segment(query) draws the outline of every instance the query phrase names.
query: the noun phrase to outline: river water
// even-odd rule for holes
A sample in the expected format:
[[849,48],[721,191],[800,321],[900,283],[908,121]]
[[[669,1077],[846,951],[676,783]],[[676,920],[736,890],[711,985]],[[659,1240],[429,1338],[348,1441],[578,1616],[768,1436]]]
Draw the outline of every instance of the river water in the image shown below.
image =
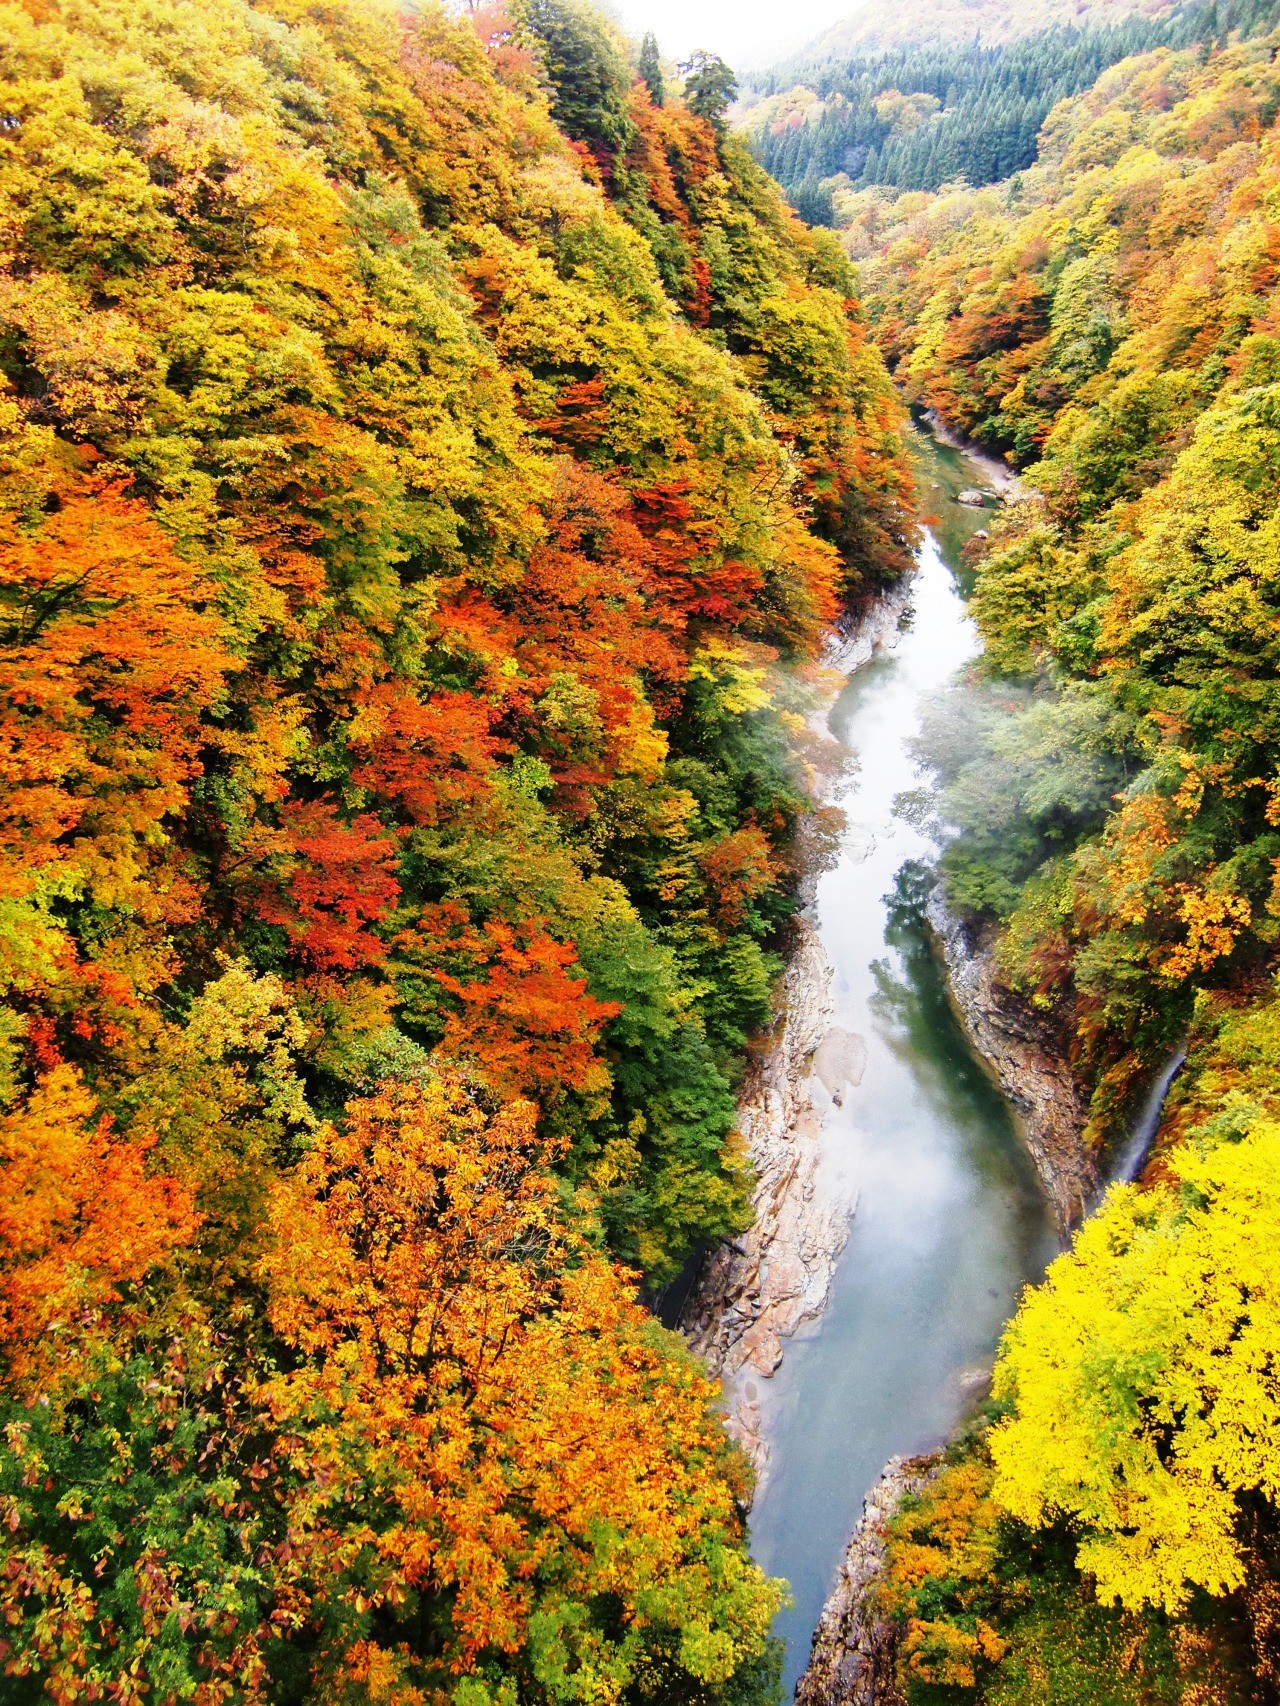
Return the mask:
[[860,1200],[821,1322],[788,1344],[779,1373],[761,1385],[762,1430],[771,1454],[751,1518],[752,1549],[764,1568],[790,1581],[795,1605],[779,1619],[788,1695],[807,1662],[811,1637],[863,1501],[888,1457],[935,1447],[960,1419],[1020,1293],[1057,1249],[1045,1206],[1002,1099],[975,1061],[946,1003],[945,988],[922,929],[920,867],[938,852],[905,796],[926,786],[911,751],[924,699],[976,657],[980,644],[956,580],[960,545],[982,518],[954,504],[955,490],[984,482],[963,453],[921,439],[921,485],[937,516],[921,547],[910,622],[895,648],[855,674],[830,713],[831,728],[855,759],[841,802],[848,817],[838,862],[820,881],[813,914],[834,974],[835,1024],[865,1039],[866,1070],[838,1103],[814,1086],[823,1117],[824,1165],[852,1180]]

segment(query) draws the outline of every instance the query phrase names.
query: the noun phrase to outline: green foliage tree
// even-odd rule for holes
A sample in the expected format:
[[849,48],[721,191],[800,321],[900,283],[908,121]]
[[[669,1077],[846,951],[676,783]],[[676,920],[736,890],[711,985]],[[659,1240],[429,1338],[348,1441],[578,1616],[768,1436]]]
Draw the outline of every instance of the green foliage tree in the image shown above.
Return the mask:
[[636,137],[628,96],[630,82],[622,47],[600,13],[583,0],[519,0],[512,13],[522,29],[533,42],[552,93],[552,111],[557,123],[572,140],[600,148],[609,157],[626,152]]
[[799,208],[824,196],[830,216],[831,181],[931,192],[960,178],[975,186],[999,182],[1036,162],[1040,130],[1058,102],[1087,90],[1105,69],[1137,53],[1163,47],[1185,49],[1200,41],[1263,33],[1275,23],[1272,0],[1230,0],[1225,6],[1191,0],[1156,16],[1045,18],[1004,41],[965,28],[962,40],[930,39],[898,45],[870,42],[852,53],[789,60],[781,67],[753,76],[743,100],[744,121],[757,156]]
[[918,748],[936,764],[943,787],[940,813],[962,833],[945,847],[940,864],[950,902],[970,916],[1007,918],[1017,905],[1026,879],[1048,860],[1060,857],[1102,824],[1112,800],[1125,780],[1125,753],[1131,742],[1132,724],[1102,689],[1077,683],[1061,694],[1045,689],[1021,697],[1011,712],[1010,689],[997,687],[985,702],[967,692],[959,714],[942,700],[928,717]]
[[716,55],[699,50],[680,67],[684,80],[684,99],[691,112],[717,126],[723,123],[724,117],[737,95],[737,80],[730,67]]
[[665,83],[657,41],[652,32],[646,32],[643,38],[638,59],[638,72],[655,106],[664,107],[666,98]]

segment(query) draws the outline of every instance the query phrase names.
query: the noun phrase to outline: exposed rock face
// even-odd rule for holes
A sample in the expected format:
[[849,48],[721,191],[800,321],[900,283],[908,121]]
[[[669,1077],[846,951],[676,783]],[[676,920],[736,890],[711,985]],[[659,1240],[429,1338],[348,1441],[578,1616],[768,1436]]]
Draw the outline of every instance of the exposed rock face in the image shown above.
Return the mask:
[[[866,1056],[861,1037],[831,1026],[831,972],[817,934],[801,914],[795,947],[784,978],[782,1010],[750,1067],[739,1108],[739,1125],[758,1174],[754,1223],[744,1235],[709,1255],[679,1322],[692,1346],[724,1384],[729,1429],[744,1446],[761,1476],[767,1465],[767,1448],[760,1434],[759,1381],[769,1378],[781,1363],[785,1340],[822,1313],[857,1202],[848,1185],[839,1185],[823,1165],[822,1121],[811,1090],[816,1079],[835,1100],[860,1079]],[[873,603],[849,629],[833,638],[824,661],[843,676],[851,675],[896,636],[911,593],[906,584]]]
[[930,894],[925,916],[946,968],[950,999],[972,1043],[995,1077],[1013,1108],[1043,1189],[1062,1233],[1079,1223],[1097,1197],[1099,1182],[1093,1157],[1083,1140],[1085,1110],[1079,1089],[1068,1066],[1049,1052],[1035,1015],[997,980],[989,943],[969,940],[959,919],[947,909],[940,885]]
[[944,445],[963,451],[970,462],[975,465],[1005,502],[1014,503],[1029,497],[1030,493],[1001,457],[987,451],[946,422],[935,410],[925,410],[924,418],[935,438]]
[[904,578],[843,624],[827,643],[823,662],[848,677],[869,662],[880,650],[894,642],[912,598],[911,578]]
[[885,1532],[903,1497],[922,1488],[935,1472],[938,1460],[893,1458],[868,1495],[834,1587],[815,1633],[809,1665],[796,1688],[796,1706],[903,1706],[894,1679],[896,1635],[893,1625],[876,1613],[874,1589],[885,1562]]
[[[707,1261],[681,1322],[691,1344],[724,1384],[730,1428],[762,1472],[768,1455],[759,1433],[758,1380],[772,1376],[782,1360],[784,1340],[823,1310],[837,1258],[846,1243],[855,1201],[831,1189],[822,1174],[821,1121],[810,1090],[809,1060],[825,1050],[830,1061],[830,969],[815,931],[801,921],[798,944],[788,966],[784,987],[784,1008],[760,1057],[752,1066],[739,1109],[739,1124],[758,1172],[754,1224],[736,1242],[720,1247]],[[849,1064],[836,1061],[827,1070],[848,1072]]]
[[[1023,1136],[1062,1232],[1079,1222],[1097,1196],[1098,1180],[1092,1157],[1083,1141],[1084,1109],[1079,1090],[1067,1066],[1050,1053],[1035,1015],[997,980],[989,942],[970,940],[960,920],[947,909],[940,885],[930,894],[925,918],[945,964],[951,1001],[972,1043],[998,1081],[1019,1118]],[[876,1613],[875,1588],[885,1563],[885,1529],[903,1497],[927,1484],[941,1459],[892,1459],[888,1464],[867,1499],[815,1634],[810,1663],[795,1692],[797,1706],[904,1706],[894,1678],[897,1634],[892,1624]],[[975,1388],[983,1383],[987,1370],[975,1369],[969,1376]]]

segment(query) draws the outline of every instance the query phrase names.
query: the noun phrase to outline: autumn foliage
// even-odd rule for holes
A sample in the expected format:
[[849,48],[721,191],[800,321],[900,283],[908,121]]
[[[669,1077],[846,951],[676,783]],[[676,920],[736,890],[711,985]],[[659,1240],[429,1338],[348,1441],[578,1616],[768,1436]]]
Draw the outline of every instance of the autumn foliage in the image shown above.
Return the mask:
[[0,1333],[1,1669],[8,1689],[57,1700],[735,1700],[766,1681],[775,1590],[744,1550],[744,1467],[724,1441],[708,1383],[635,1298],[750,1213],[732,1097],[748,1033],[769,1018],[779,939],[793,905],[786,846],[808,786],[791,734],[813,648],[838,602],[902,571],[912,534],[896,407],[840,254],[794,219],[733,139],[677,102],[654,106],[607,22],[569,0],[454,17],[432,4],[9,4],[0,7]]
[[[687,1360],[675,1357],[602,1260],[565,1232],[531,1104],[514,1102],[487,1119],[458,1084],[437,1080],[351,1104],[344,1133],[329,1132],[271,1206],[280,1237],[266,1264],[271,1325],[305,1357],[300,1369],[271,1383],[266,1397],[280,1424],[307,1430],[309,1451],[334,1464],[341,1484],[327,1498],[335,1556],[357,1549],[366,1597],[409,1625],[411,1611],[448,1595],[450,1616],[429,1664],[401,1639],[376,1662],[419,1677],[510,1659],[553,1697],[582,1698],[587,1677],[600,1670],[646,1692],[639,1670],[647,1647],[673,1641],[668,1659],[705,1685],[726,1681],[767,1625],[769,1599],[749,1587],[753,1569],[735,1551],[739,1530],[730,1487],[716,1478],[727,1451],[708,1409],[709,1388]],[[388,1496],[370,1508],[362,1489],[371,1478]],[[606,1610],[597,1571],[607,1569]]]
[[986,652],[985,721],[957,734],[944,757],[947,808],[961,829],[941,861],[953,903],[988,943],[1023,1021],[1075,1070],[1101,1177],[1107,1178],[1155,1083],[1181,1065],[1139,1184],[1116,1183],[1019,1310],[1001,1347],[989,1433],[962,1448],[890,1536],[891,1607],[902,1633],[899,1679],[912,1700],[1257,1698],[1276,1687],[1278,1325],[1275,1316],[1277,826],[1276,553],[1280,467],[1278,42],[1272,10],[1241,7],[1199,18],[1197,46],[1124,59],[1047,119],[1034,166],[1005,185],[850,197],[850,248],[863,254],[883,345],[907,393],[1018,465],[1025,487],[967,555]]
[[871,242],[882,339],[907,390],[1024,468],[1028,497],[999,518],[978,561],[974,604],[995,669],[1049,701],[1063,686],[1062,732],[1091,695],[1099,805],[1046,835],[993,905],[1006,927],[1005,974],[1035,1003],[1067,1021],[1102,1133],[1119,1117],[1134,1074],[1189,1017],[1196,987],[1253,978],[1272,950],[1277,836],[1271,789],[1278,727],[1270,682],[1277,621],[1270,572],[1276,521],[1277,102],[1274,35],[1224,33],[1190,50],[1161,49],[1113,65],[1087,93],[1061,105],[1044,125],[1037,164],[1008,187],[861,199],[857,248]]

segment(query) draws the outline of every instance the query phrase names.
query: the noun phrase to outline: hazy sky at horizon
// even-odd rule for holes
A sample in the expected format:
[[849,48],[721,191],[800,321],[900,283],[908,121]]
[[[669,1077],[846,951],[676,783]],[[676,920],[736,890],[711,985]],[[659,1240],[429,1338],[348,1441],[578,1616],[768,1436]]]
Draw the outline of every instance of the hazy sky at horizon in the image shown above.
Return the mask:
[[629,34],[637,37],[652,29],[664,56],[680,60],[699,48],[717,54],[736,67],[761,64],[801,46],[833,24],[862,9],[856,0],[727,0],[605,0]]

